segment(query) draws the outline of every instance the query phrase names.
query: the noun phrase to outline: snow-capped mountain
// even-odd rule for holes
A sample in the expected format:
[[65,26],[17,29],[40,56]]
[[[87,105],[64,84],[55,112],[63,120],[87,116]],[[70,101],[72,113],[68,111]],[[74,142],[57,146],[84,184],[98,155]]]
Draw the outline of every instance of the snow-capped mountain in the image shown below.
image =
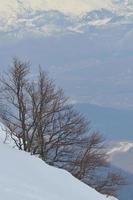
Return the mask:
[[1,64],[2,68],[5,68],[11,61],[11,57],[18,56],[22,58],[30,59],[35,64],[40,64],[47,67],[54,79],[58,81],[58,84],[62,86],[67,94],[75,101],[82,103],[88,103],[110,107],[121,108],[133,108],[133,97],[132,86],[133,82],[132,78],[133,74],[132,64],[133,60],[132,56],[133,48],[132,44],[133,32],[133,8],[132,1],[114,0],[69,0],[65,1],[55,0],[56,1],[48,0],[29,0],[25,1],[21,0],[8,0],[4,1],[0,0],[0,57],[2,57]]
[[121,141],[123,142],[116,142],[115,147],[112,148],[109,152],[110,156],[111,155],[119,153],[125,153],[132,149],[133,147],[133,142],[125,141]]
[[78,32],[84,33],[87,29],[83,27],[90,26],[101,26],[109,24],[109,25],[117,23],[131,23],[133,19],[133,3],[129,1],[125,0],[115,1],[107,0],[101,1],[95,0],[91,1],[87,0],[82,0],[65,1],[61,2],[58,0],[54,1],[41,0],[37,1],[33,0],[27,0],[26,2],[21,0],[8,0],[4,1],[0,0],[0,36],[7,34],[8,35],[14,35],[19,37],[23,37],[28,34],[38,35],[45,36],[53,34],[65,33]]
[[109,150],[109,154],[111,157],[111,162],[113,165],[118,167],[129,173],[133,174],[133,142],[129,141],[121,141],[119,142],[115,142],[112,144],[111,145],[111,149]]
[[110,146],[109,149],[110,160],[113,167],[115,166],[123,175],[126,179],[127,183],[127,185],[120,190],[119,195],[120,199],[122,200],[129,199],[127,200],[132,200],[133,194],[133,142],[131,141],[121,141],[117,142],[111,142],[109,146]]
[[41,0],[37,1],[33,0],[27,0],[26,2],[21,0],[8,0],[4,1],[0,0],[0,45],[4,41],[8,40],[17,39],[37,37],[45,37],[49,36],[75,34],[73,33],[87,34],[91,37],[95,36],[98,32],[103,30],[107,31],[113,28],[116,29],[116,27],[121,28],[120,26],[124,26],[123,29],[126,30],[127,35],[131,34],[131,38],[132,36],[133,7],[133,2],[126,0],[106,0],[102,1],[94,0],[93,1],[87,0],[82,0],[65,1],[61,2],[58,0],[54,1]]

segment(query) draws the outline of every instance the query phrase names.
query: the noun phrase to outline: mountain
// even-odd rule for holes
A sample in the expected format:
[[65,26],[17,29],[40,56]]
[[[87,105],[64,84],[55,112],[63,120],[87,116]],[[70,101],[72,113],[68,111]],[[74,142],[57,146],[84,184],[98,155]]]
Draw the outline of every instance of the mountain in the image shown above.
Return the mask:
[[121,141],[119,142],[112,142],[110,146],[110,150],[109,153],[111,157],[111,163],[116,166],[128,172],[129,173],[133,174],[133,142],[131,141]]
[[5,200],[11,200],[9,199],[18,200],[41,200],[45,199],[50,200],[66,200],[70,199],[83,200],[87,200],[89,196],[93,200],[115,200],[115,198],[108,198],[98,193],[94,190],[90,188],[73,177],[68,173],[62,170],[49,166],[39,159],[29,155],[30,154],[13,149],[8,146],[4,144],[0,143],[0,157],[1,161],[0,170],[0,190],[1,198]]
[[133,142],[131,141],[117,141],[113,142],[110,142],[109,149],[110,160],[113,167],[114,167],[118,170],[121,171],[122,175],[126,178],[127,183],[128,184],[119,190],[118,196],[120,200],[126,200],[124,199],[131,200],[132,200],[133,194]]
[[[20,38],[25,36],[27,31],[27,34],[39,35],[46,36],[50,34],[61,33],[70,28],[71,29],[75,28],[75,27],[77,20],[77,15],[80,19],[80,15],[83,15],[81,14],[95,9],[104,8],[109,8],[110,2],[109,0],[105,0],[101,3],[100,3],[96,0],[95,0],[91,2],[87,0],[88,1],[74,0],[71,2],[70,0],[62,2],[58,0],[54,1],[40,0],[36,2],[35,0],[27,0],[26,3],[24,1],[20,0],[8,0],[4,2],[0,1],[1,8],[0,6],[0,30],[1,36],[5,35],[6,33],[6,36],[16,36]],[[72,27],[71,24],[74,19],[74,23]],[[66,15],[68,19],[66,24]],[[68,24],[70,24],[69,28],[67,28]]]
[[99,172],[106,175],[109,171],[110,173],[110,170],[117,173],[122,175],[125,179],[126,184],[125,185],[120,187],[120,188],[118,187],[117,195],[116,193],[118,199],[121,200],[132,200],[133,194],[133,174],[123,170],[119,167],[114,166],[116,165],[111,164],[109,170],[108,168],[104,169],[106,168],[101,169],[101,172]]
[[[64,88],[66,95],[70,96],[72,100],[81,103],[86,103],[95,104],[103,107],[107,107],[125,109],[133,109],[133,94],[132,90],[133,78],[132,80],[133,73],[132,62],[133,64],[132,49],[132,38],[131,36],[124,39],[125,31],[129,29],[129,27],[122,28],[117,28],[115,29],[111,28],[107,30],[103,29],[102,30],[95,28],[90,29],[91,35],[78,33],[67,35],[63,35],[59,37],[53,36],[42,38],[29,38],[17,41],[11,37],[9,42],[3,39],[4,44],[0,46],[1,70],[6,70],[11,63],[12,57],[17,56],[23,59],[30,60],[33,64],[31,67],[33,73],[36,73],[38,64],[40,64],[44,70],[48,71],[50,75],[56,82],[56,84]],[[118,41],[120,37],[121,41]],[[92,33],[93,37],[91,38]]]
[[119,167],[117,167],[113,165],[109,166],[111,167],[113,171],[115,171],[119,173],[125,178],[126,183],[127,184],[121,187],[120,188],[118,192],[117,191],[117,196],[119,200],[126,200],[124,199],[128,200],[132,200],[133,194],[133,188],[132,190],[133,186],[133,174],[123,170]]
[[40,0],[38,2],[29,0],[25,3],[24,1],[20,0],[9,0],[5,2],[1,1],[0,14],[0,31],[1,39],[6,33],[7,37],[12,36],[21,38],[31,34],[39,36],[44,36],[57,34],[64,33],[64,34],[74,32],[78,32],[83,33],[87,31],[83,26],[97,26],[110,25],[123,24],[127,23],[132,24],[133,15],[132,10],[133,12],[133,4],[129,1],[114,1],[108,0],[100,1],[96,0],[90,1],[81,0],[75,1],[77,0],[70,1],[66,1],[62,3],[58,0],[54,1]]
[[75,101],[79,103],[89,103],[107,107],[125,109],[133,109],[133,94],[132,90],[133,78],[132,80],[133,70],[132,66],[133,60],[132,54],[133,50],[132,41],[133,43],[133,11],[132,1],[122,0],[105,0],[101,1],[95,0],[76,0],[59,2],[59,0],[54,1],[40,0],[39,1],[31,0],[24,1],[20,0],[1,1],[0,12],[0,48],[1,66],[1,70],[6,69],[11,62],[11,58],[15,56],[22,58],[31,60],[36,66],[32,67],[36,74],[37,65],[40,64],[45,70],[49,72],[58,85],[63,87],[67,95],[71,97],[72,101]]

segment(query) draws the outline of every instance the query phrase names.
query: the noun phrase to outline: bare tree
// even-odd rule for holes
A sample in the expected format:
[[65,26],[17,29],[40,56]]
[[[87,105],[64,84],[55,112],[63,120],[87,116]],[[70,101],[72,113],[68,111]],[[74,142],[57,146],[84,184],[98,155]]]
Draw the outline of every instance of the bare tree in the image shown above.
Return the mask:
[[27,143],[26,145],[28,135],[27,130],[26,124],[27,118],[27,99],[25,94],[25,90],[27,83],[26,76],[28,73],[29,68],[28,67],[28,63],[22,63],[14,58],[14,61],[13,66],[8,74],[6,74],[6,79],[4,78],[1,79],[2,86],[2,99],[4,102],[4,108],[5,108],[4,112],[1,112],[1,117],[2,121],[6,127],[12,138],[15,142],[17,146],[21,149],[26,151],[26,149]]
[[[108,194],[109,188],[112,188],[112,194],[115,190],[117,185],[120,185],[120,177],[114,174],[114,178],[110,175],[107,180],[104,176],[101,182],[100,179],[94,182],[91,177],[96,177],[95,171],[103,167],[108,167],[106,148],[102,136],[98,133],[91,133],[89,124],[85,118],[80,113],[76,112],[72,105],[68,105],[68,100],[65,96],[62,89],[58,89],[45,73],[40,68],[37,76],[34,81],[29,78],[30,72],[29,63],[18,61],[20,60],[14,58],[13,65],[8,73],[1,79],[2,97],[2,107],[5,108],[0,114],[1,119],[6,128],[8,135],[10,135],[19,149],[35,154],[48,163],[55,166],[66,169],[76,177],[90,185],[93,185],[99,191]],[[115,180],[116,187],[113,186],[114,180]]]
[[80,142],[81,136],[85,135],[88,129],[88,124],[84,117],[73,109],[73,106],[69,105],[67,102],[68,99],[64,96],[62,89],[57,89],[53,83],[44,72],[40,68],[38,76],[35,81],[30,81],[28,76],[29,72],[29,64],[20,61],[16,59],[14,59],[13,65],[10,71],[1,79],[2,87],[2,91],[3,105],[5,105],[5,109],[4,112],[1,112],[1,117],[2,121],[7,128],[10,135],[15,142],[19,149],[30,152],[34,154],[38,154],[42,159],[46,160],[51,159],[49,162],[53,163],[57,162],[57,156],[61,150],[66,149],[64,148],[70,149],[68,147]]
[[99,192],[103,194],[106,194],[108,196],[113,196],[117,197],[118,193],[118,190],[122,187],[120,186],[124,186],[128,184],[128,183],[125,177],[123,177],[121,173],[117,171],[111,171],[113,172],[108,172],[106,176],[99,177],[99,176],[97,177],[94,183],[95,184],[91,186],[93,187]]

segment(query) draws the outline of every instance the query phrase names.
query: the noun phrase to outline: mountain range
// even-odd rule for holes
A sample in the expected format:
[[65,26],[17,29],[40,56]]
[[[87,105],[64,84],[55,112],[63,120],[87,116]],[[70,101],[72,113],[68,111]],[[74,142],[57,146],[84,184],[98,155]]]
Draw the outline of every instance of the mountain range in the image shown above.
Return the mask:
[[31,62],[36,66],[31,66],[36,74],[37,65],[40,64],[45,70],[49,72],[58,85],[63,87],[67,95],[70,96],[73,102],[84,103],[89,103],[107,107],[133,109],[133,92],[132,88],[133,80],[133,70],[132,66],[133,60],[132,54],[133,50],[132,42],[133,34],[133,5],[132,1],[122,0],[108,0],[100,1],[80,0],[66,1],[63,3],[58,0],[54,1],[40,0],[39,1],[31,0],[24,1],[20,0],[11,0],[4,1],[0,0],[0,46],[1,70],[5,70],[10,63],[12,57],[17,56],[23,59],[31,60]]
[[125,25],[129,24],[132,25],[133,15],[133,5],[132,1],[123,0],[117,1],[119,0],[106,0],[99,2],[98,0],[92,1],[87,0],[69,1],[62,3],[58,0],[54,1],[40,0],[38,2],[29,0],[25,1],[19,0],[8,0],[4,2],[1,0],[0,15],[0,30],[1,36],[5,36],[5,33],[8,37],[13,36],[20,38],[31,34],[41,36],[53,35],[57,34],[63,34],[75,32],[82,33],[88,32],[89,27],[104,27],[120,25],[122,24]]
[[109,146],[109,153],[111,160],[110,160],[113,167],[116,167],[116,169],[119,169],[126,179],[127,181],[127,185],[122,188],[121,189],[118,195],[120,199],[121,200],[127,199],[128,200],[132,200],[133,194],[133,142],[128,140],[129,141],[119,141],[111,142]]

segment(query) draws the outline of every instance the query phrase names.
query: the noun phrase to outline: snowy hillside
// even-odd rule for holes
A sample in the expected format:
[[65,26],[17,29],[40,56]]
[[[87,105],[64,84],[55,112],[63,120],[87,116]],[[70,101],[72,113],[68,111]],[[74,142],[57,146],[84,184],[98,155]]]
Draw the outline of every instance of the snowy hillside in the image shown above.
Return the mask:
[[0,143],[0,157],[1,161],[0,168],[0,196],[2,200],[45,200],[43,199],[52,200],[88,200],[89,197],[92,200],[104,200],[109,199],[114,200],[114,198],[108,198],[98,193],[84,184],[77,180],[68,173],[62,170],[51,167],[47,165],[42,161],[38,158],[32,157],[26,153],[13,149],[8,146],[4,144]]

